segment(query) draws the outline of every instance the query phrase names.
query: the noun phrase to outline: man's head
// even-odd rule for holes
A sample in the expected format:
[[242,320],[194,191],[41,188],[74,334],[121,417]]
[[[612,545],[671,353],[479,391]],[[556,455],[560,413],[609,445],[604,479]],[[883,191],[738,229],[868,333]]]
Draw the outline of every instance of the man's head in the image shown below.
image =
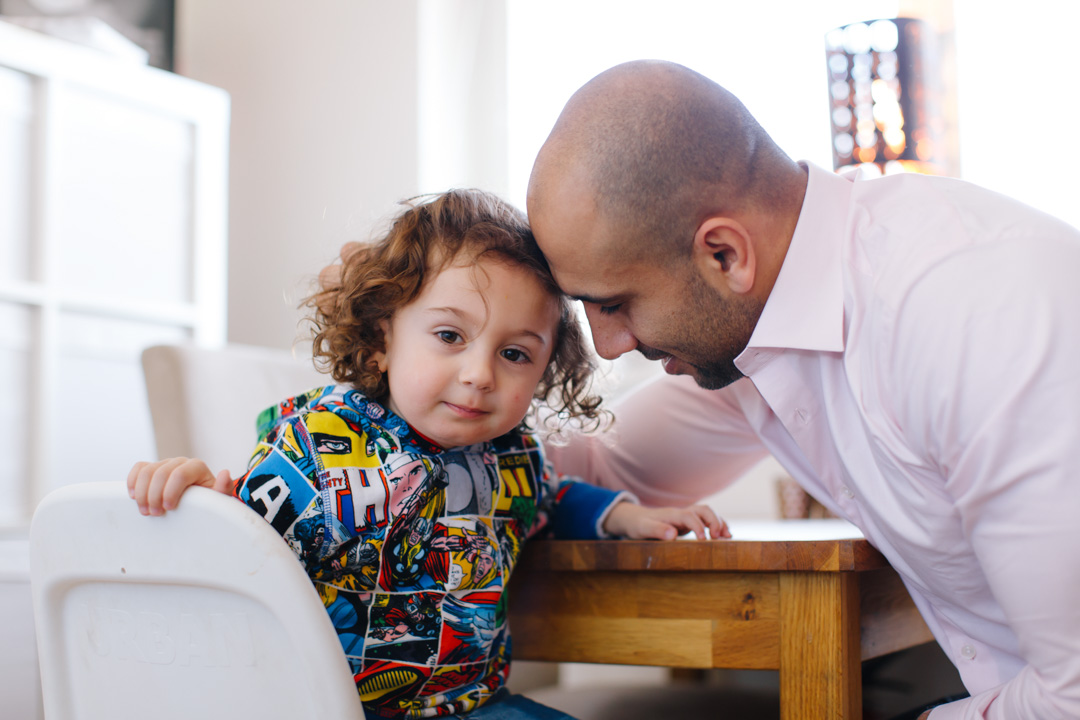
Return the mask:
[[806,178],[802,169],[785,155],[734,96],[704,77],[682,66],[658,61],[637,61],[612,68],[587,83],[570,99],[536,161],[528,190],[528,215],[537,240],[562,290],[584,301],[598,352],[609,359],[636,348],[651,359],[663,359],[668,372],[691,374],[702,387],[719,388],[740,377],[733,360],[745,348],[778,273],[801,207]]

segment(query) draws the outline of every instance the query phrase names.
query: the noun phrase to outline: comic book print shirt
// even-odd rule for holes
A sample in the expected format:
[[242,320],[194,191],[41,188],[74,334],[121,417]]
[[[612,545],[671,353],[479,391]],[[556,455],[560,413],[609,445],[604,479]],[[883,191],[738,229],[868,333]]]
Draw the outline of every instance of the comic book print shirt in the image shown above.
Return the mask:
[[446,450],[423,438],[398,416],[355,389],[328,385],[289,399],[261,413],[258,422],[260,441],[234,494],[268,521],[287,541],[306,568],[335,626],[365,708],[384,717],[435,717],[470,711],[485,701],[506,682],[510,650],[505,587],[526,538],[548,524],[561,537],[598,537],[603,517],[621,494],[576,482],[558,480],[546,464],[536,437],[512,433],[487,443]]

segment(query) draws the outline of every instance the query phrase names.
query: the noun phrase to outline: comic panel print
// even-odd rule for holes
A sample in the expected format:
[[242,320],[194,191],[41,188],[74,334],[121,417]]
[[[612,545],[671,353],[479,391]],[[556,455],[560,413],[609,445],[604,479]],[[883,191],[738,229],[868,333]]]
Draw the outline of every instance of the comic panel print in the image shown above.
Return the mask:
[[318,468],[316,460],[312,453],[310,441],[306,430],[300,421],[295,419],[276,427],[272,433],[272,440],[268,438],[280,454],[289,460],[299,471],[310,479],[315,486]]
[[438,642],[442,627],[441,604],[444,596],[440,593],[420,592],[404,594],[376,594],[370,609],[368,633],[364,653],[367,659],[391,659],[423,665],[433,665],[437,658]]
[[388,533],[384,549],[379,584],[382,589],[395,591],[429,589],[445,589],[450,568],[450,552],[446,542],[448,527],[423,515],[410,519],[400,517]]
[[451,451],[440,456],[447,476],[446,501],[446,511],[448,515],[466,515],[489,516],[493,513],[494,505],[498,497],[499,481],[497,458],[493,452],[480,453],[473,451]]
[[486,662],[500,628],[500,618],[497,611],[501,591],[478,591],[462,595],[448,595],[443,602],[443,630],[440,642],[440,653],[438,663],[442,665],[456,665]]
[[390,499],[390,486],[384,472],[379,468],[334,467],[327,470],[324,482],[330,498],[332,512],[341,525],[345,534],[349,536],[385,527],[388,523]]
[[499,551],[500,566],[502,571],[503,584],[508,582],[514,567],[523,547],[526,536],[524,528],[516,521],[512,519],[496,519],[493,523]]
[[501,588],[503,584],[499,542],[489,518],[444,518],[445,535],[438,539],[437,547],[448,554],[449,565],[445,585],[446,590],[486,589]]
[[[384,465],[387,482],[390,488],[390,499],[389,512],[392,519],[423,514],[434,519],[443,515],[445,508],[445,494],[440,492],[446,488],[447,478],[441,463],[436,459],[413,453],[395,453],[388,456]],[[442,504],[435,509],[425,507],[437,501]]]
[[542,493],[540,484],[542,477],[542,469],[539,465],[539,453],[525,451],[505,454],[499,457],[500,490],[496,510],[496,516],[513,518],[523,527],[528,528],[533,525]]
[[364,649],[368,625],[368,607],[372,596],[368,593],[359,593],[346,591],[320,583],[316,583],[316,588],[331,620],[346,655],[352,657],[362,657]]
[[449,713],[462,714],[472,710],[496,689],[481,681],[486,668],[486,663],[479,663],[470,665],[452,666],[438,668],[424,687],[421,695],[413,703],[414,710],[419,710],[421,715],[425,709],[439,707]]
[[369,591],[376,588],[383,544],[383,539],[378,533],[366,536],[354,536],[338,546],[334,552],[324,559],[312,576],[313,579],[343,589],[355,591]]
[[380,660],[368,660],[358,667],[356,662],[351,663],[361,702],[379,707],[392,707],[403,701],[413,698],[431,675],[431,668]]
[[315,500],[316,492],[307,476],[275,449],[247,474],[237,496],[257,512],[283,536]]
[[361,435],[342,418],[331,412],[313,412],[304,416],[304,422],[314,450],[319,456],[323,467],[328,469],[346,467],[373,468],[381,464],[373,448],[369,449]]
[[392,484],[390,508],[392,523],[386,534],[380,578],[380,587],[387,590],[407,590],[441,588],[446,579],[448,564],[445,549],[440,546],[438,538],[446,534],[446,528],[436,521],[445,511],[445,476],[439,463],[419,456],[403,453],[388,460],[388,482]]

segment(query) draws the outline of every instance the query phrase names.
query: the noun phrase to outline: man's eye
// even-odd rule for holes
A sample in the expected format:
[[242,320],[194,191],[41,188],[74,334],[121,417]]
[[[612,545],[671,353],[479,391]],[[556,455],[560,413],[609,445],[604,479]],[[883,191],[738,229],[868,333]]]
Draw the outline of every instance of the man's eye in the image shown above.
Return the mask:
[[501,353],[502,357],[514,363],[520,363],[529,362],[530,358],[524,351],[514,348],[506,348]]
[[439,339],[448,344],[453,344],[457,342],[461,339],[459,334],[457,332],[448,330],[442,330],[435,333]]
[[604,306],[599,306],[599,312],[604,315],[608,315],[613,314],[619,310],[621,306],[621,302],[620,304],[616,304]]

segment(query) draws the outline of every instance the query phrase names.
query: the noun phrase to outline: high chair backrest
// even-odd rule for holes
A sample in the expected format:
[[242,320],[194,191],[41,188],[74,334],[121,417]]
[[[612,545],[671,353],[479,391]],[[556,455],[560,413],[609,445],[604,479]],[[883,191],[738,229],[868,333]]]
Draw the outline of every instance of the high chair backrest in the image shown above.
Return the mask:
[[181,456],[202,458],[214,472],[227,467],[236,476],[242,473],[256,442],[256,417],[267,407],[312,388],[332,383],[331,378],[316,371],[310,358],[297,358],[283,350],[233,344],[213,349],[180,344],[151,346],[142,352],[142,363],[157,449],[159,458]]
[[123,482],[67,485],[46,496],[35,512],[30,531],[31,581],[46,719],[52,720],[103,719],[206,720],[248,718],[294,720],[301,718],[363,719],[364,715],[349,667],[323,604],[294,553],[270,525],[238,500],[197,486],[186,491],[177,510],[160,517],[140,516]]

